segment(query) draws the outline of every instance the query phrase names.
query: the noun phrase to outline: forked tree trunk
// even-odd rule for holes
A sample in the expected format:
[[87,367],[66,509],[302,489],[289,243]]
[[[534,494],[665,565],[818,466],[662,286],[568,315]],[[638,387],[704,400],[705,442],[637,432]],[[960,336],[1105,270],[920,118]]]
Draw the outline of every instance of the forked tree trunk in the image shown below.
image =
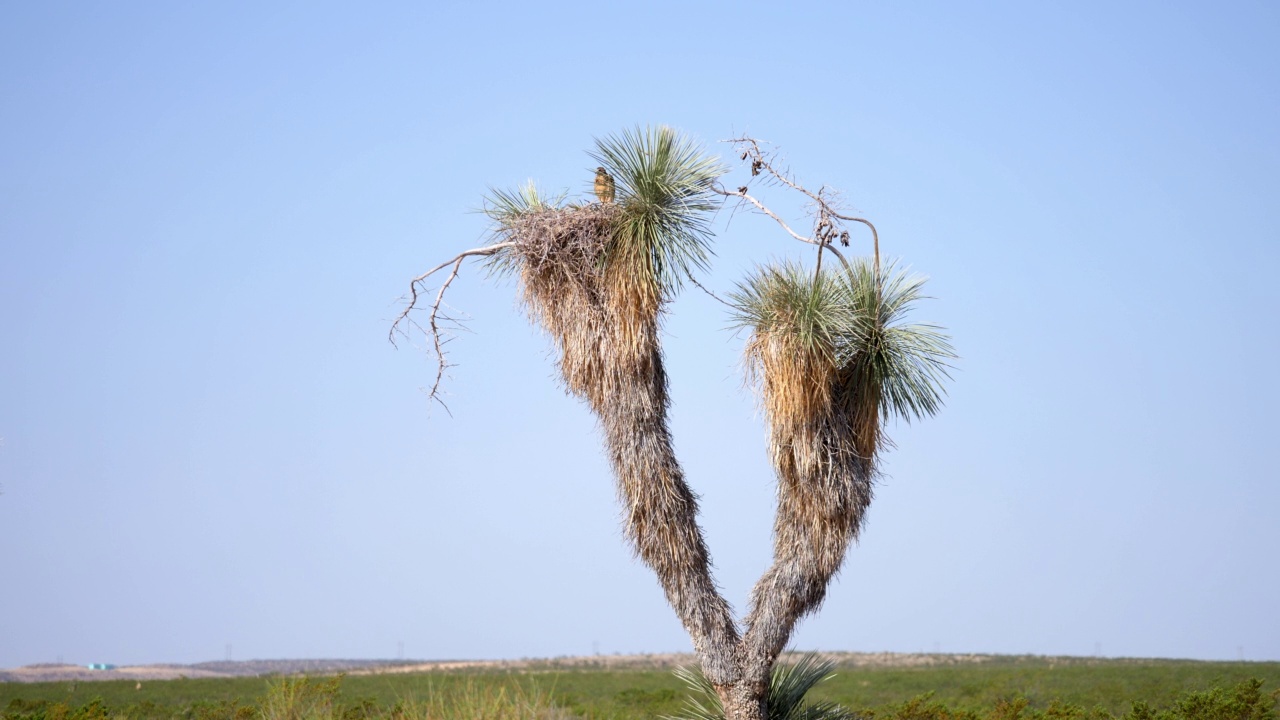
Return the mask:
[[771,433],[774,463],[780,477],[774,563],[753,589],[751,610],[741,636],[730,607],[714,583],[709,555],[697,518],[697,501],[676,458],[668,423],[669,397],[659,338],[660,295],[632,282],[629,274],[596,266],[593,253],[562,252],[552,236],[549,248],[528,248],[522,272],[523,295],[534,317],[543,324],[559,344],[562,374],[568,390],[586,401],[599,420],[624,512],[626,533],[640,559],[655,572],[669,602],[691,638],[703,672],[719,696],[727,720],[766,720],[768,688],[773,666],[798,621],[822,602],[826,586],[840,565],[859,511],[850,513],[858,501],[836,486],[842,479],[822,462],[804,464],[790,456],[792,443]]
[[593,404],[601,421],[626,520],[627,533],[639,557],[656,573],[668,601],[690,635],[703,672],[719,695],[727,720],[766,720],[766,699],[773,666],[801,617],[819,607],[828,584],[840,566],[861,510],[870,499],[845,492],[807,493],[791,462],[779,467],[781,487],[775,533],[775,562],[755,586],[745,635],[740,637],[730,608],[713,581],[710,559],[697,519],[697,504],[676,458],[667,422],[667,380],[659,349],[654,348],[640,365],[634,383],[613,383]]
[[[874,235],[877,318],[881,291],[878,235],[869,220],[838,214],[820,192],[813,194],[776,169],[755,140],[745,137],[734,141],[756,176],[760,171],[815,201],[821,221],[813,239],[801,237],[742,187],[734,193],[719,187],[711,160],[683,156],[687,149],[665,127],[648,139],[624,134],[621,143],[643,149],[636,206],[612,202],[612,180],[601,204],[560,206],[538,199],[531,185],[516,195],[500,194],[489,214],[499,223],[500,242],[464,253],[410,282],[413,299],[394,325],[408,319],[424,279],[450,265],[454,268],[436,295],[429,324],[439,362],[433,398],[446,368],[438,322],[443,295],[467,256],[491,256],[505,269],[518,268],[523,299],[533,320],[548,331],[560,349],[562,378],[568,391],[587,401],[600,422],[626,520],[626,532],[638,557],[655,572],[668,600],[690,636],[704,675],[718,694],[727,720],[765,720],[772,669],[800,619],[819,607],[871,500],[871,484],[879,441],[879,381],[869,374],[838,377],[834,344],[823,353],[784,337],[760,338],[758,326],[749,353],[764,379],[771,456],[779,481],[773,563],[752,589],[751,608],[741,631],[713,579],[709,554],[697,518],[697,502],[675,457],[667,416],[669,403],[659,337],[659,320],[672,290],[671,277],[699,264],[708,229],[691,216],[714,208],[712,196],[740,197],[779,222],[794,238],[819,246],[815,284],[820,279],[823,249],[835,253],[850,274],[854,271],[832,244],[841,221],[865,223]],[[945,373],[940,359],[950,355],[945,342],[926,331],[923,354],[924,374]],[[629,168],[633,161],[626,146],[615,157],[612,140],[597,143],[602,153]],[[679,237],[658,238],[672,222]],[[936,398],[924,397],[929,415]],[[847,246],[848,232],[837,235]]]

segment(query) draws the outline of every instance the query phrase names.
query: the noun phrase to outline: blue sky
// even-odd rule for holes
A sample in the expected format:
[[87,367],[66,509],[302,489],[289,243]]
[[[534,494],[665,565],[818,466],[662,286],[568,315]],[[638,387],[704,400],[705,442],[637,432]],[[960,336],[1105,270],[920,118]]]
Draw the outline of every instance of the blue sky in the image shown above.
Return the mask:
[[[482,4],[85,4],[49,2],[0,8],[0,508],[0,667],[47,661],[141,663],[284,657],[395,657],[488,658],[685,650],[690,645],[650,573],[629,555],[592,417],[556,385],[548,344],[516,308],[513,288],[470,267],[450,293],[471,330],[454,341],[447,416],[424,397],[434,368],[422,349],[390,347],[386,335],[409,277],[486,238],[477,208],[486,189],[525,181],[585,195],[593,173],[592,139],[640,124],[669,123],[730,159],[720,140],[744,131],[779,145],[801,182],[834,186],[880,229],[883,251],[931,278],[915,318],[947,325],[961,357],[941,416],[897,427],[866,528],[821,611],[796,634],[797,648],[1280,659],[1276,435],[1280,235],[1280,12],[1270,3],[932,3]],[[673,304],[666,328],[676,447],[697,493],[720,584],[738,609],[768,561],[773,489],[761,419],[741,379],[740,344],[714,300],[686,293]],[[708,287],[726,291],[758,262],[809,256],[761,216],[722,213]],[[796,221],[801,207],[775,194],[765,198]]]

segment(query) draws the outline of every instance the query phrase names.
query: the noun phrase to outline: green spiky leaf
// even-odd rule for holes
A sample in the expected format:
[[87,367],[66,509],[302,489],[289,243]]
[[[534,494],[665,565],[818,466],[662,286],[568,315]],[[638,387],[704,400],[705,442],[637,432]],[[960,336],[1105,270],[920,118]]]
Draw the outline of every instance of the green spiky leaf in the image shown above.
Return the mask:
[[878,388],[880,412],[909,421],[938,413],[945,397],[944,381],[949,379],[948,361],[957,357],[943,329],[937,325],[905,323],[906,317],[922,295],[924,278],[906,273],[891,263],[878,271],[870,260],[856,258],[848,267],[831,269],[816,274],[793,262],[760,267],[730,294],[733,325],[761,334],[785,333],[810,351],[833,355],[842,377],[858,388]]
[[704,270],[711,253],[711,215],[719,206],[719,196],[712,192],[713,182],[727,171],[718,158],[705,153],[699,145],[666,125],[628,130],[596,140],[596,150],[588,154],[614,177],[617,188],[617,199],[623,210],[620,220],[619,247],[661,289],[663,297],[669,298],[681,288],[684,278],[696,270]]
[[[806,653],[793,665],[778,664],[773,669],[768,690],[766,703],[768,720],[854,720],[855,715],[837,704],[823,701],[805,703],[804,698],[813,687],[833,676],[834,663],[820,658],[815,653]],[[694,668],[680,668],[675,671],[676,676],[683,681],[692,693],[686,701],[684,714],[674,717],[664,717],[664,720],[725,720],[725,714],[714,688],[701,672]]]

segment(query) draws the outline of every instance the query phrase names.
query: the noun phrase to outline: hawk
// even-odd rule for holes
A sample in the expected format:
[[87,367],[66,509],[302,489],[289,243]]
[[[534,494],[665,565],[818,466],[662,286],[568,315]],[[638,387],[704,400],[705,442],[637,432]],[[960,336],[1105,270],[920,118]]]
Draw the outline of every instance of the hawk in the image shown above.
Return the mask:
[[610,203],[614,201],[615,195],[615,182],[613,177],[606,171],[604,167],[597,167],[594,185],[594,192],[601,203]]

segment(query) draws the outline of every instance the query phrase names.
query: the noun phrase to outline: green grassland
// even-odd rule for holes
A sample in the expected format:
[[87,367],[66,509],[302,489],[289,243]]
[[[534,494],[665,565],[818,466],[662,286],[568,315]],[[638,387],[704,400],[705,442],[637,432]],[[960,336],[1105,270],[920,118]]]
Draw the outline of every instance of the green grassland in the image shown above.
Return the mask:
[[[134,681],[34,683],[0,683],[0,718],[7,720],[106,720],[110,718],[316,718],[352,720],[387,717],[430,720],[438,718],[528,717],[624,720],[679,714],[686,692],[670,671],[580,669],[530,672],[480,671],[360,675],[308,679],[264,678],[190,679],[144,682],[139,690]],[[1123,717],[1132,720],[1267,720],[1275,717],[1274,706],[1280,690],[1280,663],[1149,660],[1097,660],[1025,657],[1006,657],[978,663],[915,667],[843,667],[813,691],[813,698],[832,700],[877,720],[1104,720]],[[1252,701],[1238,701],[1243,682],[1261,681]]]
[[1188,692],[1230,687],[1252,678],[1260,679],[1268,693],[1280,687],[1280,663],[1147,660],[1050,659],[1035,657],[1004,657],[989,663],[911,668],[840,669],[836,677],[814,689],[815,695],[857,709],[875,709],[903,702],[918,695],[933,693],[933,699],[958,709],[979,710],[992,707],[1000,700],[1020,695],[1028,699],[1032,708],[1046,708],[1054,700],[1088,708],[1100,707],[1113,715],[1124,714],[1135,700],[1166,707]]

